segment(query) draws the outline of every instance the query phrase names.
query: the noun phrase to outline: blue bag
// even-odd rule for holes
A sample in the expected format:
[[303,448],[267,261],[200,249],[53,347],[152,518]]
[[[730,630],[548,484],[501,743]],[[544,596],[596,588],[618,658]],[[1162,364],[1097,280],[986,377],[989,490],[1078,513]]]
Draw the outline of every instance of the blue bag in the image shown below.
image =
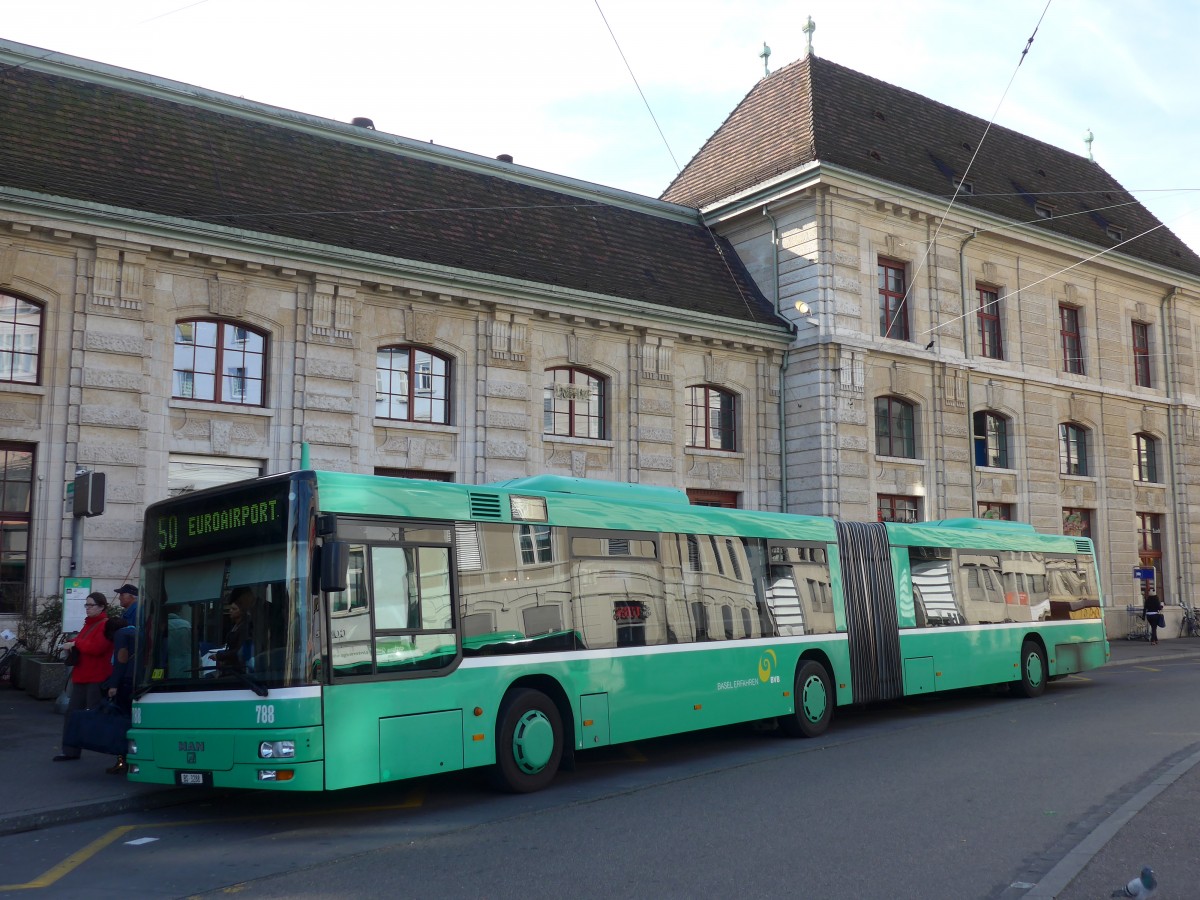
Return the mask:
[[77,711],[70,714],[64,738],[64,746],[78,748],[111,755],[124,755],[127,751],[126,733],[131,726],[131,717],[112,701],[104,700],[97,708]]

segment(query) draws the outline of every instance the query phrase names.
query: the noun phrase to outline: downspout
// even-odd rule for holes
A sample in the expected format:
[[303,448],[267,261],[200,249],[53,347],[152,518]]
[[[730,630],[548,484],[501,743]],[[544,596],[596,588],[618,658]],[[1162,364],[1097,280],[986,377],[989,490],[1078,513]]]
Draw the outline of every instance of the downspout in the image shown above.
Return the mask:
[[[788,320],[792,331],[792,343],[784,349],[779,376],[779,399],[778,408],[780,443],[780,476],[781,512],[786,514],[789,510],[788,489],[788,462],[786,428],[786,375],[790,362],[790,354],[798,335],[798,326]],[[779,237],[777,220],[769,213],[769,204],[763,204],[763,214],[771,223],[772,268],[773,278],[773,299],[777,315],[786,320],[780,307],[781,295],[779,269]]]
[[1177,287],[1172,287],[1165,295],[1160,304],[1160,318],[1163,334],[1165,379],[1167,399],[1167,443],[1171,484],[1171,515],[1174,549],[1176,560],[1176,586],[1175,602],[1179,603],[1185,595],[1184,553],[1180,522],[1179,503],[1180,499],[1176,487],[1177,482],[1175,430],[1175,418],[1176,400],[1174,396],[1175,388],[1173,381],[1171,330],[1167,314],[1168,306],[1172,306],[1179,292]]
[[[968,455],[970,468],[971,502],[970,510],[972,517],[977,517],[978,513],[975,434],[974,433],[971,382],[971,368],[967,365],[964,370],[966,392]],[[967,303],[968,305],[967,272],[965,261],[965,246],[978,235],[978,230],[973,230],[960,244],[959,258],[960,264],[961,309],[962,334],[964,361],[969,362],[972,358]]]

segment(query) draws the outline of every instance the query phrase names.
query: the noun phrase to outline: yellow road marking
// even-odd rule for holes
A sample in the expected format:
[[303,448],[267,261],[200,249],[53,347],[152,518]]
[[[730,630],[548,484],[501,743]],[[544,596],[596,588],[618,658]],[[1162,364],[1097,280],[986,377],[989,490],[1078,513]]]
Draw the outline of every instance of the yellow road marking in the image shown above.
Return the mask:
[[[227,824],[279,818],[294,818],[315,815],[330,815],[418,808],[423,804],[425,797],[423,789],[416,789],[402,803],[359,807],[349,807],[313,813],[299,811],[287,813],[267,813],[223,819],[218,818],[181,820],[172,822],[154,823],[120,826],[111,830],[31,881],[20,884],[0,884],[0,891],[38,889],[51,886],[102,850],[130,832],[137,829],[170,828],[218,822]],[[243,889],[235,886],[225,890],[229,892]]]
[[48,887],[72,871],[100,851],[131,831],[142,826],[130,825],[115,828],[86,846],[32,881],[22,884],[0,885],[0,890],[12,890],[31,889]]

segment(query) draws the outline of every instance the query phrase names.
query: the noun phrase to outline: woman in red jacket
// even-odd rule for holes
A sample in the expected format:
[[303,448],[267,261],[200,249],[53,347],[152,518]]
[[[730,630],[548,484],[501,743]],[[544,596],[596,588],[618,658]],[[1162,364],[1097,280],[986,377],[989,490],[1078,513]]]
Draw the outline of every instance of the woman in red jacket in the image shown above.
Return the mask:
[[105,624],[107,620],[107,601],[104,593],[94,592],[89,594],[85,602],[85,621],[74,641],[64,643],[63,648],[69,652],[73,646],[78,652],[78,660],[71,672],[69,705],[64,718],[64,740],[61,753],[53,757],[53,761],[79,760],[81,753],[80,748],[68,746],[65,741],[67,728],[72,712],[97,707],[101,700],[101,685],[112,673],[113,642],[105,633]]

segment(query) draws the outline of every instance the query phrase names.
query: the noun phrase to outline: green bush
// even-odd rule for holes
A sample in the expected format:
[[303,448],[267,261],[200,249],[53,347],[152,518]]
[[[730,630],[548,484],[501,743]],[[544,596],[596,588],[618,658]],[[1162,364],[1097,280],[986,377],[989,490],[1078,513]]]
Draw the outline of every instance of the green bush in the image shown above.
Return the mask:
[[33,612],[27,612],[18,625],[18,637],[24,641],[30,652],[48,654],[57,647],[62,637],[63,611],[63,602],[60,595],[52,595],[34,603]]

